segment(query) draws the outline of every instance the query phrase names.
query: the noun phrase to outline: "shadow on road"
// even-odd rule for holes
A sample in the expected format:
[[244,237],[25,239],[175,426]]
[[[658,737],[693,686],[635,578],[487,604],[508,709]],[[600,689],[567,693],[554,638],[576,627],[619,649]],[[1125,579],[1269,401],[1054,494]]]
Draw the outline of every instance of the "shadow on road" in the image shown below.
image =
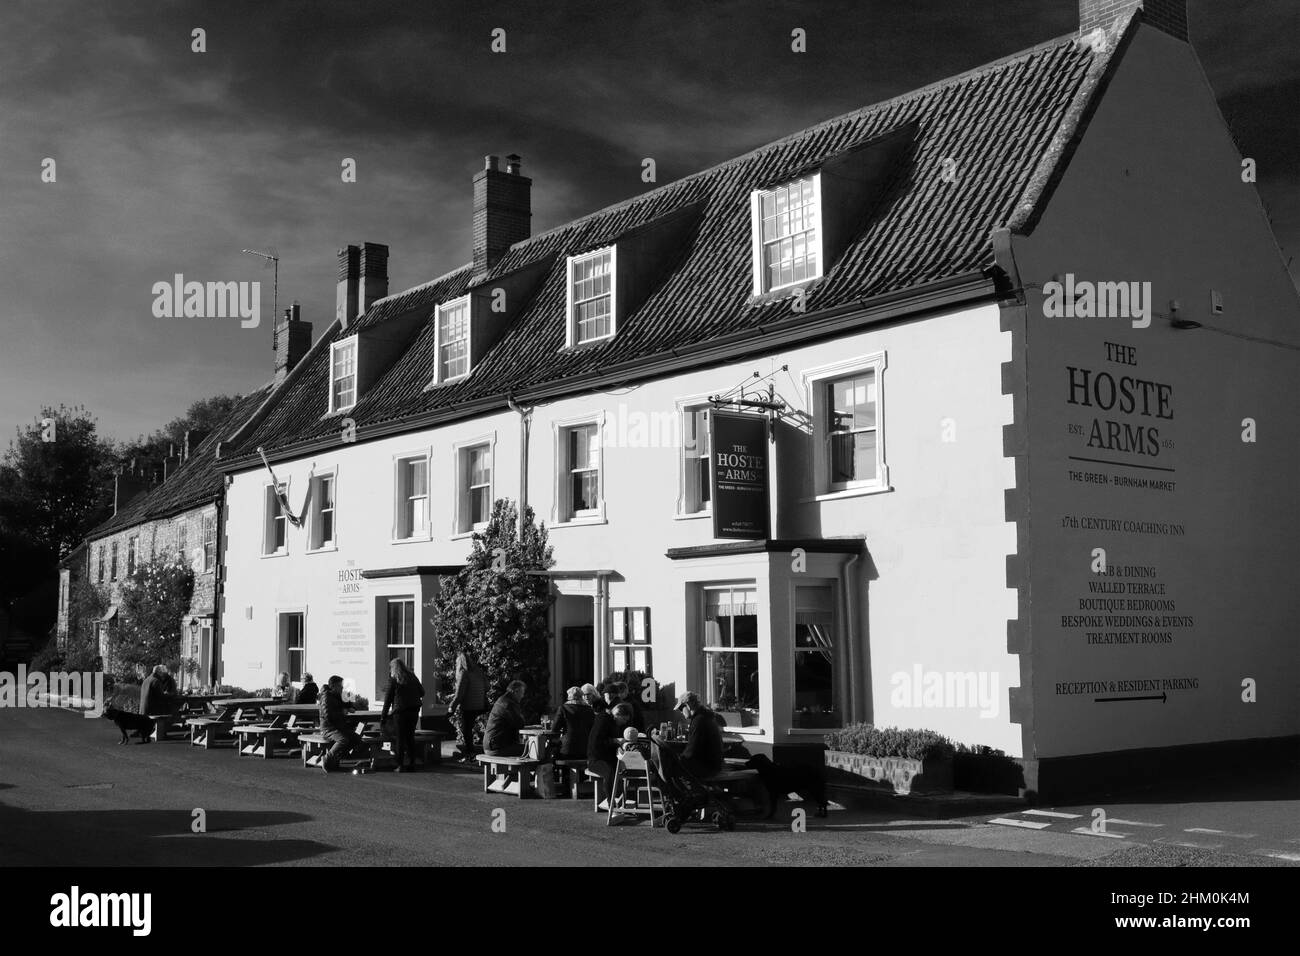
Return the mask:
[[35,811],[0,804],[0,860],[6,865],[83,866],[252,866],[303,861],[336,851],[340,848],[314,841],[272,836],[268,829],[313,820],[303,813],[272,811],[211,811],[207,813],[205,833],[193,833],[190,812],[171,810]]

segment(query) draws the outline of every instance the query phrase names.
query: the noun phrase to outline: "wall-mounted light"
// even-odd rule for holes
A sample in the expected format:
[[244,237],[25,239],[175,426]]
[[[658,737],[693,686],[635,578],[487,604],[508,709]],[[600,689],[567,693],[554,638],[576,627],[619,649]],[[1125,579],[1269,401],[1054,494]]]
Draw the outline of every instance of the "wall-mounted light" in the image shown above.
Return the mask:
[[1200,328],[1202,324],[1192,319],[1180,317],[1181,304],[1177,298],[1169,301],[1170,321],[1173,328],[1182,330]]

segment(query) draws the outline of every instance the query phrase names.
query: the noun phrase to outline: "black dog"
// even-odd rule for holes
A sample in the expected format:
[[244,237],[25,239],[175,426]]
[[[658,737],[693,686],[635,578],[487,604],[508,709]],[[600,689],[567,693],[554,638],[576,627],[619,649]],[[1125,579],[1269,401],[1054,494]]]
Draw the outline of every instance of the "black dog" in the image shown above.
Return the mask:
[[798,793],[802,798],[817,803],[817,817],[827,817],[828,802],[822,768],[810,766],[780,766],[765,755],[759,754],[748,758],[744,767],[756,770],[771,797],[769,819],[775,812],[778,802],[791,792]]
[[107,707],[101,717],[112,720],[121,732],[121,738],[118,745],[128,744],[130,732],[137,732],[140,743],[144,744],[149,743],[154,727],[154,721],[150,720],[147,716],[121,710],[117,708]]

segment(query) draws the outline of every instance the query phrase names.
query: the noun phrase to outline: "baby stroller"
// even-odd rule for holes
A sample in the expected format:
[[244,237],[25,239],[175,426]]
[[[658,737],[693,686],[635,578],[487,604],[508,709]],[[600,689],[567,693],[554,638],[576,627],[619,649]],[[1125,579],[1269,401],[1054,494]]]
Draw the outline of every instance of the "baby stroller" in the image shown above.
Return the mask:
[[651,752],[662,787],[665,805],[665,826],[669,833],[678,834],[684,822],[699,818],[705,818],[720,830],[731,831],[735,829],[736,811],[730,800],[720,789],[711,786],[691,772],[671,749],[652,739]]

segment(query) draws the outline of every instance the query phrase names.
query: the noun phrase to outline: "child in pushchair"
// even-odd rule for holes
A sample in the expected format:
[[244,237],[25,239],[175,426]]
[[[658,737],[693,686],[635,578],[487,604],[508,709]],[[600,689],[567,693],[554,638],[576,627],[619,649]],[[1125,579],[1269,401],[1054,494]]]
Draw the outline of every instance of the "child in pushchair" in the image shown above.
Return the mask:
[[665,803],[665,825],[669,833],[679,833],[683,823],[707,817],[708,821],[720,829],[730,831],[735,829],[736,811],[731,801],[721,789],[710,785],[693,774],[675,753],[656,738],[651,739],[651,756],[657,770]]

